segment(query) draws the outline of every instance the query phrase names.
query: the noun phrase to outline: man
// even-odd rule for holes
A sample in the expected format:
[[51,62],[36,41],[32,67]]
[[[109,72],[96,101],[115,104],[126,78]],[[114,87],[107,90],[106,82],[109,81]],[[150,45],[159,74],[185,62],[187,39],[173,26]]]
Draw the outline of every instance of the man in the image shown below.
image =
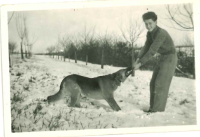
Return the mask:
[[172,39],[166,30],[163,29],[157,26],[157,15],[153,12],[148,12],[142,15],[147,31],[147,38],[144,46],[140,52],[138,58],[135,63],[134,66],[136,70],[141,66],[145,64],[149,59],[157,53],[161,54],[154,68],[153,74],[150,83],[150,106],[149,110],[144,112],[150,113],[157,112],[161,112],[165,111],[169,89],[175,70],[177,63],[177,56],[174,44]]

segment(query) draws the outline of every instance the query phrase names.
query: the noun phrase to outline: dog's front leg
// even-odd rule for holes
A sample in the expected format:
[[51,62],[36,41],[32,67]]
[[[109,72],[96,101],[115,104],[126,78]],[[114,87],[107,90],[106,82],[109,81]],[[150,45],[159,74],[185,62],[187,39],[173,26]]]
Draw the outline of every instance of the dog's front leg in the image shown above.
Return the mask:
[[113,110],[118,111],[122,109],[118,106],[118,105],[113,97],[110,97],[105,99]]

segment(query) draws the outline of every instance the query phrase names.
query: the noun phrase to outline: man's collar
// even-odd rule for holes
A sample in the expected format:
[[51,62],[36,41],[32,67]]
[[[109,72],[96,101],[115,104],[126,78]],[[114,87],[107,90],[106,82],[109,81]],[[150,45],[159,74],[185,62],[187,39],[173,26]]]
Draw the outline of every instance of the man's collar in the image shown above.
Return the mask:
[[156,26],[150,33],[153,37],[156,31],[157,31],[159,27],[156,25]]

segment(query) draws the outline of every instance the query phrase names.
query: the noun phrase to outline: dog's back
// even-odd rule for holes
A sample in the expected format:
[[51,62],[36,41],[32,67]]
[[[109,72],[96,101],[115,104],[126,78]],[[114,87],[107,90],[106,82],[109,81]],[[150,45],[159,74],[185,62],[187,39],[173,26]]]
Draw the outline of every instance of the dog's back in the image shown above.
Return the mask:
[[[86,77],[80,75],[72,74],[74,75],[70,75],[64,78],[62,83],[60,84],[65,84],[62,86],[66,87],[73,86],[73,89],[79,89],[81,93],[88,97],[95,99],[103,99],[101,92],[101,90],[99,82],[99,77],[92,78]],[[72,91],[68,91],[69,93],[74,92]]]

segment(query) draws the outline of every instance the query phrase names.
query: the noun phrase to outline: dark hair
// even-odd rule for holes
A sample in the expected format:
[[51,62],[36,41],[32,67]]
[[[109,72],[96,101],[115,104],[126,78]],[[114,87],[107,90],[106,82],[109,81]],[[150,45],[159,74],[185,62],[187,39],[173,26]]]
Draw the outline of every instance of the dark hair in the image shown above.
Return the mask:
[[148,12],[144,14],[143,13],[142,19],[143,17],[143,21],[150,19],[152,19],[154,21],[158,20],[157,19],[157,15],[153,12]]

